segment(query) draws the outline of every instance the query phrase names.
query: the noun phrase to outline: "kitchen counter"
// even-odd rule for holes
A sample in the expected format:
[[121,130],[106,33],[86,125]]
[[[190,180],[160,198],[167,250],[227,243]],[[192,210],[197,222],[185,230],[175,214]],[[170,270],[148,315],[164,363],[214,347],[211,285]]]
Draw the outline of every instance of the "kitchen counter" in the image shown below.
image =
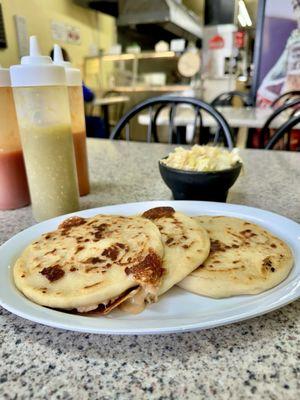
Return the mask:
[[[271,313],[240,323],[198,332],[152,336],[107,336],[69,332],[40,325],[13,315],[0,307],[0,399],[7,399],[153,399],[277,399],[294,400],[300,397],[300,300]],[[170,145],[117,142],[93,139],[88,141],[90,165],[91,194],[81,199],[82,209],[112,204],[148,200],[171,199],[171,193],[161,180],[156,161],[172,149]],[[300,223],[299,153],[253,150],[242,150],[241,155],[245,162],[245,170],[230,192],[228,202],[263,208],[286,216]],[[33,224],[30,206],[16,211],[0,212],[0,243],[4,242],[17,232]]]

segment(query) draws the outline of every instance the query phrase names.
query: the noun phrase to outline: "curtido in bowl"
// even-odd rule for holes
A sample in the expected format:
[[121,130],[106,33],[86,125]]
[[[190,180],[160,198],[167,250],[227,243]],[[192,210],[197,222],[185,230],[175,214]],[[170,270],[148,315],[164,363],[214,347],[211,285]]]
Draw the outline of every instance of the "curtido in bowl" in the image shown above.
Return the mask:
[[204,146],[195,145],[191,149],[177,148],[165,158],[159,161],[159,168],[162,177],[167,186],[171,189],[174,199],[179,200],[198,200],[221,201],[226,201],[229,188],[233,185],[240,173],[243,164],[237,149],[230,151],[224,148],[209,146]]

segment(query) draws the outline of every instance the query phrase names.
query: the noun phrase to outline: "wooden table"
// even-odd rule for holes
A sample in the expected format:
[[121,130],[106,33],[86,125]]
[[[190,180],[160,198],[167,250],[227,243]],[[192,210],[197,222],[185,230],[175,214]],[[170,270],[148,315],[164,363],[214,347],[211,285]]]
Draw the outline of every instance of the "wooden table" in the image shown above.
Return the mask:
[[[13,315],[0,307],[0,399],[123,399],[158,399],[271,400],[295,400],[299,398],[300,390],[299,378],[300,300],[269,314],[235,324],[197,332],[155,336],[106,336],[63,331],[34,323]],[[91,194],[81,198],[81,208],[88,208],[120,203],[150,200],[171,199],[171,194],[160,177],[157,162],[175,147],[169,145],[88,139],[88,152],[90,164]],[[281,214],[300,222],[299,153],[245,149],[240,152],[246,166],[244,172],[230,191],[228,202],[264,208]],[[14,211],[0,212],[0,244],[34,223],[30,206]]]
[[101,107],[103,111],[103,115],[105,130],[107,135],[109,136],[110,131],[109,120],[109,106],[127,102],[130,100],[128,96],[110,96],[112,97],[107,97],[97,98],[93,101],[91,113],[93,113],[94,106],[95,107]]
[[[252,107],[239,108],[235,107],[217,107],[217,109],[225,118],[231,127],[236,128],[242,127],[249,128],[262,128],[268,117],[272,114],[273,110],[269,108],[263,109]],[[174,119],[174,124],[180,126],[185,126],[190,124],[194,124],[194,112],[192,108],[188,106],[179,106]],[[157,119],[157,125],[169,125],[169,110],[166,108],[162,110]],[[215,119],[205,112],[203,112],[203,126],[208,127],[213,127],[217,126]],[[138,120],[141,125],[148,125],[150,120],[148,113],[139,114]],[[279,127],[286,119],[283,117],[276,118],[271,126],[273,128]]]
[[[224,116],[231,128],[239,128],[236,144],[239,147],[244,148],[247,140],[248,132],[248,128],[262,128],[268,117],[275,111],[270,108],[263,109],[254,107],[217,107],[217,110]],[[186,106],[181,106],[176,110],[176,114],[174,118],[174,122],[175,126],[193,126],[195,116],[193,108]],[[166,108],[162,110],[157,119],[157,126],[169,126],[169,110]],[[203,119],[202,123],[204,127],[216,127],[217,125],[215,119],[205,112],[201,113]],[[278,128],[286,121],[287,117],[284,115],[280,115],[274,120],[270,126],[272,128]],[[138,122],[143,125],[148,125],[150,121],[149,113],[144,113],[139,115]]]

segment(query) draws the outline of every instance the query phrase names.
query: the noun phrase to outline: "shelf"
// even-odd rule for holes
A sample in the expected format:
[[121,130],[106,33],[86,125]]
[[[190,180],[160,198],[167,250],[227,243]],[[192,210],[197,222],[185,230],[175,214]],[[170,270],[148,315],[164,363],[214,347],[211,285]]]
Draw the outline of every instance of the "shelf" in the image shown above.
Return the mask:
[[103,61],[115,61],[141,59],[152,59],[157,58],[155,59],[164,58],[177,58],[181,55],[172,51],[167,51],[165,52],[150,52],[132,53],[128,53],[117,55],[104,55],[99,58]]
[[131,86],[133,87],[127,86],[117,86],[110,89],[116,91],[121,92],[146,92],[148,91],[159,92],[180,91],[189,90],[193,88],[189,85],[173,85],[153,86],[140,85],[136,86]]

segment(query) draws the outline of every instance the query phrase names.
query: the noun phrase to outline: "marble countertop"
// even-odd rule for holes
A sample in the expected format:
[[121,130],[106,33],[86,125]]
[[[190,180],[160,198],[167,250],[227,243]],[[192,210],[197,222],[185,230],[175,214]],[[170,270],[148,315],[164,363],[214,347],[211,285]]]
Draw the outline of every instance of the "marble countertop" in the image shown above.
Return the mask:
[[[300,397],[300,300],[269,314],[232,325],[198,332],[152,336],[107,336],[69,332],[36,324],[13,315],[0,307],[0,399],[7,399],[161,399],[269,399],[295,400]],[[105,205],[146,200],[171,199],[171,194],[160,178],[157,166],[157,160],[168,153],[172,146],[166,145],[89,140],[88,145],[90,162],[91,194],[81,199],[82,209]],[[295,153],[255,150],[241,150],[245,165],[245,171],[231,190],[228,201],[266,209],[286,216],[300,223],[300,193],[299,176],[300,154]],[[16,211],[0,212],[0,244],[21,230],[33,224],[30,206]]]

